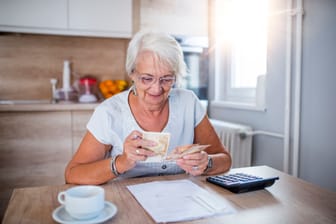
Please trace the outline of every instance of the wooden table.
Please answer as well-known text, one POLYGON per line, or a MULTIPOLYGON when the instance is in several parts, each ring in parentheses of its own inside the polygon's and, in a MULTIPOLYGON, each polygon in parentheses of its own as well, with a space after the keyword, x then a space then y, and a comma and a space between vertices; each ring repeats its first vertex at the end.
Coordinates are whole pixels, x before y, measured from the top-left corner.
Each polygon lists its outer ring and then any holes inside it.
MULTIPOLYGON (((263 190, 239 194, 234 194, 226 190, 205 181, 205 176, 195 177, 187 175, 179 175, 139 178, 135 178, 110 182, 103 186, 106 192, 106 200, 112 202, 117 206, 118 210, 117 214, 106 223, 154 223, 153 219, 149 216, 126 188, 127 185, 142 183, 157 180, 189 179, 203 188, 214 194, 227 200, 237 211, 237 213, 226 215, 221 215, 204 219, 186 222, 183 223, 297 223, 336 223, 336 193, 322 189, 316 186, 266 166, 258 166, 245 168, 233 169, 229 172, 234 172, 241 171, 265 177, 278 176, 281 178, 272 186, 263 190)), ((15 189, 11 197, 10 202, 6 211, 3 223, 55 223, 52 217, 53 210, 60 206, 57 200, 57 193, 70 187, 73 185, 62 185, 60 186, 46 186, 15 189)))

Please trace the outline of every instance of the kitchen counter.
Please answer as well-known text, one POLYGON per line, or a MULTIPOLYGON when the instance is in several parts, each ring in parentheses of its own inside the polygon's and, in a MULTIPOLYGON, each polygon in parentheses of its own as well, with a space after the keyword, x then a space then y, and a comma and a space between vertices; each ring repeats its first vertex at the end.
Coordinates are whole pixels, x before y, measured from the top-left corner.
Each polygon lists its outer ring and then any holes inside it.
POLYGON ((9 200, 12 190, 16 188, 29 187, 39 185, 51 185, 64 184, 64 169, 78 148, 82 139, 86 132, 86 125, 99 103, 86 104, 82 103, 68 103, 62 102, 54 104, 47 100, 15 100, 11 101, 0 100, 0 183, 2 183, 0 187, 0 221, 9 200))
MULTIPOLYGON (((31 111, 70 111, 74 110, 79 111, 87 111, 87 110, 91 111, 95 109, 100 103, 84 103, 66 102, 54 103, 56 104, 41 101, 39 102, 33 102, 25 101, 27 102, 21 101, 19 102, 13 101, 15 103, 0 103, 0 112, 10 112, 31 111)), ((7 101, 7 102, 11 102, 12 101, 7 101)))

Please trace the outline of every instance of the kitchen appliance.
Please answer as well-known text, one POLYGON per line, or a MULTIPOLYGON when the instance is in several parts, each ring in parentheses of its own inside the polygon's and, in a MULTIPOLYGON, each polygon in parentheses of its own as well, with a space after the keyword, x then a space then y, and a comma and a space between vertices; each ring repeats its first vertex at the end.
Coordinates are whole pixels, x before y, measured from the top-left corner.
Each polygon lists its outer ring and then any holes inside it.
POLYGON ((97 91, 97 80, 93 77, 88 76, 80 78, 78 85, 79 83, 79 102, 84 103, 90 103, 97 102, 98 99, 96 95, 97 91))
MULTIPOLYGON (((55 93, 53 93, 53 100, 57 101, 70 102, 77 102, 78 98, 78 94, 76 90, 72 87, 70 83, 71 81, 71 62, 67 60, 65 60, 63 64, 63 72, 62 83, 63 85, 61 89, 56 89, 55 93)), ((50 84, 55 85, 57 84, 57 82, 54 84, 55 80, 54 80, 50 82, 52 83, 50 84)))
POLYGON ((192 90, 198 97, 201 101, 205 101, 207 105, 208 95, 208 90, 209 68, 208 63, 209 65, 208 48, 208 37, 204 37, 200 36, 201 37, 191 36, 175 36, 175 38, 181 46, 184 56, 184 60, 186 64, 187 68, 187 74, 182 79, 181 87, 192 90))

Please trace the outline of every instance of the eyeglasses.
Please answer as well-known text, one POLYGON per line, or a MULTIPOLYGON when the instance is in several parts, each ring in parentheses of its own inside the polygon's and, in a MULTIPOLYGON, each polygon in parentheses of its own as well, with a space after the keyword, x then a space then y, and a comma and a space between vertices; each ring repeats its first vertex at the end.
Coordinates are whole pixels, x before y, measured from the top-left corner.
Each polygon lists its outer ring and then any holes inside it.
POLYGON ((141 83, 143 85, 148 87, 154 84, 158 80, 159 80, 159 84, 164 87, 171 87, 175 84, 176 78, 176 77, 172 75, 168 75, 158 78, 155 77, 151 75, 147 74, 139 74, 137 78, 141 83))

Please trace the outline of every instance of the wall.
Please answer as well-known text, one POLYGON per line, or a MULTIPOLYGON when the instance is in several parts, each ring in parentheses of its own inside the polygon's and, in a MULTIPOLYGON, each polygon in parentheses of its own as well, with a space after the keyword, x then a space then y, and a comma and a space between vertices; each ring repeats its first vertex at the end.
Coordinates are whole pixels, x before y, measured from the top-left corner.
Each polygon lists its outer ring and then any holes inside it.
POLYGON ((62 80, 63 60, 70 60, 72 63, 72 71, 81 76, 89 74, 95 76, 100 80, 113 79, 125 79, 127 76, 124 68, 128 39, 95 38, 62 36, 41 35, 19 34, 12 34, 0 33, 0 100, 9 99, 51 99, 51 89, 50 78, 58 78, 58 87, 62 86, 62 80))
POLYGON ((303 3, 306 10, 304 25, 303 54, 302 102, 301 125, 301 134, 300 145, 301 153, 300 174, 302 178, 322 185, 336 191, 336 180, 334 172, 336 169, 336 136, 335 132, 336 122, 336 106, 335 102, 336 90, 335 86, 336 80, 336 17, 336 1, 332 0, 323 0, 319 1, 313 0, 307 0, 303 3))
MULTIPOLYGON (((328 189, 336 191, 336 180, 334 176, 336 153, 336 138, 334 130, 336 126, 336 107, 335 103, 336 89, 334 85, 336 81, 336 65, 335 61, 336 55, 336 25, 336 0, 304 0, 303 38, 302 63, 301 102, 300 107, 301 113, 300 124, 300 150, 299 177, 328 189)), ((262 112, 210 107, 210 116, 219 119, 251 125, 254 129, 270 131, 284 134, 285 98, 286 23, 285 13, 271 18, 269 50, 268 55, 268 68, 266 98, 267 112, 262 112)), ((268 165, 281 170, 283 162, 283 139, 266 136, 258 135, 253 137, 253 165, 268 165)), ((280 10, 286 9, 286 1, 272 1, 274 8, 280 10)), ((291 132, 290 143, 293 143, 293 132, 291 132)), ((291 63, 294 64, 294 58, 291 63)))

